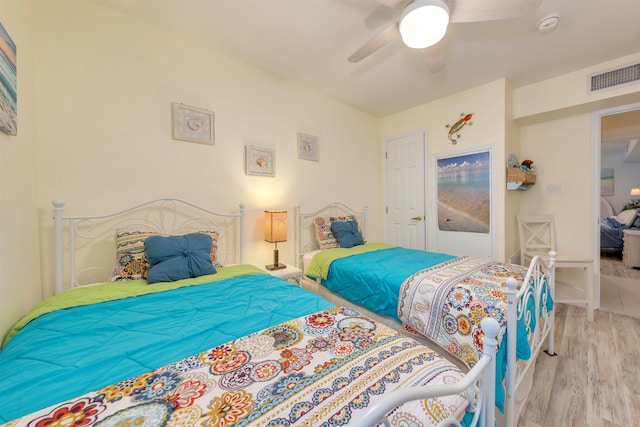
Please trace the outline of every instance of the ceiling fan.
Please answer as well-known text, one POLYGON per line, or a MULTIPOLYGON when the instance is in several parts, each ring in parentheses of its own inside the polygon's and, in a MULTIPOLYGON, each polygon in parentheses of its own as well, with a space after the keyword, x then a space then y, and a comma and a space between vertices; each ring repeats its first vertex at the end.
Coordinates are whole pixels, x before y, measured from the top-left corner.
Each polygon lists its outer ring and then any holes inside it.
MULTIPOLYGON (((423 49, 435 45, 444 37, 449 23, 465 23, 508 19, 531 14, 538 8, 543 0, 408 0, 378 0, 384 5, 402 11, 398 20, 391 23, 369 40, 349 57, 348 61, 355 63, 367 57, 400 36, 407 46, 418 49, 423 49)), ((432 63, 429 68, 439 68, 436 64, 432 63)), ((437 49, 429 49, 442 52, 442 46, 437 49)))

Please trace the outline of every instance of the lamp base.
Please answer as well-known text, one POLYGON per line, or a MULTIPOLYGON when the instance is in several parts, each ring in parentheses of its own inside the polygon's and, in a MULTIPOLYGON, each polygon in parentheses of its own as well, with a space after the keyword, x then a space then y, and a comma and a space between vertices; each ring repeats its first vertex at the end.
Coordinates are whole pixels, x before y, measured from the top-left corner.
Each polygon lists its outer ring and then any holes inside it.
POLYGON ((284 269, 286 268, 286 264, 274 264, 270 265, 267 265, 266 268, 271 271, 275 270, 284 269))

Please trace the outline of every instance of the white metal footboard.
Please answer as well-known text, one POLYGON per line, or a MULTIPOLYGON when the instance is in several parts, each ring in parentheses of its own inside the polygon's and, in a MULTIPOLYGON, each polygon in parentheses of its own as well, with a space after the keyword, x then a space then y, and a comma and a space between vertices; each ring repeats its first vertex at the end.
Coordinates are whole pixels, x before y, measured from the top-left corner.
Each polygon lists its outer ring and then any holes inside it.
MULTIPOLYGON (((458 383, 441 386, 409 387, 401 389, 389 394, 383 401, 371 406, 363 416, 349 423, 350 426, 364 427, 374 426, 380 423, 388 427, 389 425, 386 415, 399 405, 408 401, 425 399, 456 394, 467 391, 471 405, 468 409, 475 414, 470 426, 494 427, 495 423, 495 389, 496 367, 495 357, 497 350, 497 337, 500 327, 497 321, 492 318, 484 318, 481 323, 482 328, 485 335, 483 339, 483 355, 476 365, 458 383), (474 396, 478 399, 474 403, 474 396)), ((437 425, 440 426, 455 426, 460 427, 459 421, 448 417, 437 425)))
POLYGON ((507 427, 516 427, 518 414, 515 407, 516 392, 529 371, 534 369, 537 356, 548 336, 548 354, 554 355, 554 309, 547 310, 548 297, 555 298, 555 266, 556 252, 552 251, 548 253, 550 257, 548 263, 536 255, 530 263, 527 274, 522 284, 511 278, 507 279, 509 310, 507 324, 507 340, 509 344, 507 350, 508 365, 506 377, 506 397, 505 410, 507 427), (517 322, 524 322, 531 354, 527 363, 517 363, 516 358, 517 322), (527 310, 528 301, 533 301, 534 311, 527 310), (516 310, 512 309, 515 304, 516 310))

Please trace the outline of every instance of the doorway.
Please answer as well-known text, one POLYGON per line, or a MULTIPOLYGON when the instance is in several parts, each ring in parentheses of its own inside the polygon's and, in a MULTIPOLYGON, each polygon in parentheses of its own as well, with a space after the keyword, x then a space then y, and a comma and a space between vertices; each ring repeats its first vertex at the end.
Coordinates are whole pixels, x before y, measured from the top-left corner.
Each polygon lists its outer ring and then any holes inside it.
MULTIPOLYGON (((640 279, 640 270, 625 269, 620 259, 620 254, 604 252, 601 258, 600 241, 600 200, 602 196, 610 202, 615 214, 619 213, 624 203, 630 199, 628 186, 640 184, 640 167, 628 166, 615 172, 617 163, 621 163, 629 143, 636 138, 640 138, 640 103, 593 112, 592 117, 592 133, 593 137, 592 151, 593 165, 592 178, 593 210, 595 219, 592 234, 594 266, 595 307, 625 314, 639 316, 640 310, 634 313, 625 313, 625 302, 640 300, 640 292, 635 291, 640 283, 635 282, 640 279), (613 172, 613 191, 605 189, 606 195, 601 190, 601 173, 604 168, 613 172), (629 179, 629 170, 639 171, 637 177, 629 179), (620 161, 614 160, 619 155, 620 161)), ((627 303, 627 310, 634 305, 627 303)))

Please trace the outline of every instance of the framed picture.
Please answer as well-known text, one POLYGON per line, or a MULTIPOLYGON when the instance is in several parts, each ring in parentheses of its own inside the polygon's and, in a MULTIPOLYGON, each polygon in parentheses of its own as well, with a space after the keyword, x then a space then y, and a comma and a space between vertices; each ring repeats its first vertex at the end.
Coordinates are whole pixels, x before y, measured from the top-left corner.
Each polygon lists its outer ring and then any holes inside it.
POLYGON ((477 233, 490 233, 491 199, 491 170, 490 151, 486 151, 470 152, 466 154, 455 154, 436 158, 437 175, 438 229, 442 231, 451 231, 477 233))
POLYGON ((319 161, 319 155, 318 138, 319 137, 302 133, 297 133, 298 154, 298 158, 302 159, 315 161, 319 161))
POLYGON ((180 103, 172 103, 173 123, 173 139, 212 145, 214 145, 214 113, 210 111, 203 109, 185 105, 180 103))
POLYGON ((247 145, 245 148, 245 153, 246 167, 245 171, 247 175, 275 176, 275 151, 272 149, 247 145))
POLYGON ((614 189, 614 168, 601 168, 601 196, 612 196, 615 194, 614 189))
POLYGON ((0 68, 0 131, 10 135, 17 135, 17 75, 16 46, 2 24, 0 24, 0 56, 0 62, 2 65, 0 68))

